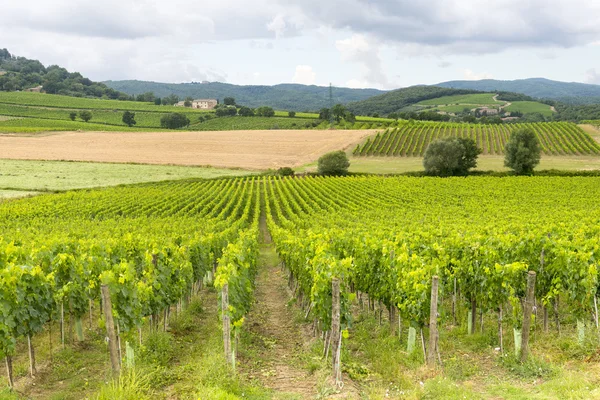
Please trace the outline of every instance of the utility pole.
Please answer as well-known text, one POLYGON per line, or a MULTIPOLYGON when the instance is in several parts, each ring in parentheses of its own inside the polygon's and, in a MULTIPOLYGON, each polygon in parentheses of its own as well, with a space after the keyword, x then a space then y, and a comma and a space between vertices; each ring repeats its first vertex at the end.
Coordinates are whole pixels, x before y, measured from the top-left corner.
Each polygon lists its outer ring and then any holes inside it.
POLYGON ((334 124, 333 113, 333 90, 332 85, 330 82, 329 93, 329 107, 330 125, 330 129, 333 129, 334 124))

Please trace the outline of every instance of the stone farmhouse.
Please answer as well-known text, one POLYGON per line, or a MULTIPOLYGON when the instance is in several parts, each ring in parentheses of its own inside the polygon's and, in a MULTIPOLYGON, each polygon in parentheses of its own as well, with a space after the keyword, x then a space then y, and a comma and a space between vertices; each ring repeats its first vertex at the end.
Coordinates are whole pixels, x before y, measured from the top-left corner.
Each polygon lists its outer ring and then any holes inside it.
MULTIPOLYGON (((214 99, 196 99, 192 101, 192 106, 190 108, 211 110, 215 108, 218 103, 218 100, 214 99)), ((176 106, 184 107, 184 105, 185 101, 181 101, 176 104, 176 106)))

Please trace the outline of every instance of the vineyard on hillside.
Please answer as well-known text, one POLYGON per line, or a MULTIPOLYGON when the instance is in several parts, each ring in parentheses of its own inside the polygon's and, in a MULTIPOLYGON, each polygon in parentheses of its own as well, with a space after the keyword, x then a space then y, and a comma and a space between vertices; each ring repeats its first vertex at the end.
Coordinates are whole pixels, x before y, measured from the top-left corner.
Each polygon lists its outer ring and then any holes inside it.
MULTIPOLYGON (((237 336, 251 305, 257 268, 259 219, 263 216, 299 304, 317 332, 332 346, 333 363, 340 362, 342 343, 352 334, 354 314, 359 306, 388 311, 391 332, 407 340, 407 353, 415 352, 418 335, 429 360, 432 353, 424 347, 433 314, 441 327, 461 326, 473 333, 479 317, 498 318, 498 323, 487 325, 493 345, 515 344, 530 316, 525 299, 528 277, 536 273, 535 291, 536 317, 533 322, 548 332, 552 320, 557 330, 576 325, 578 334, 571 341, 584 343, 598 317, 596 296, 599 283, 600 246, 598 242, 600 211, 595 205, 600 193, 600 179, 594 178, 406 178, 357 177, 341 178, 246 178, 158 183, 39 196, 0 204, 2 231, 0 242, 0 355, 6 357, 8 372, 19 343, 27 342, 30 350, 51 322, 60 323, 59 340, 64 340, 65 320, 74 320, 78 341, 85 341, 83 325, 92 312, 104 308, 102 328, 116 325, 109 342, 119 346, 112 366, 118 370, 124 357, 120 338, 135 338, 133 347, 143 346, 142 329, 167 327, 171 313, 184 307, 204 283, 217 288, 223 317, 224 347, 228 362, 235 364, 237 336), (431 292, 440 294, 439 310, 432 313, 431 292)), ((445 348, 440 348, 438 357, 443 361, 445 348)))
POLYGON ((600 145, 575 124, 564 122, 517 124, 483 125, 473 124, 426 122, 407 122, 399 127, 391 128, 368 139, 363 144, 357 145, 353 152, 354 156, 389 156, 422 157, 430 142, 446 137, 460 137, 473 139, 482 150, 484 154, 501 155, 512 131, 519 128, 529 128, 533 130, 538 138, 544 155, 583 155, 600 154, 600 145))

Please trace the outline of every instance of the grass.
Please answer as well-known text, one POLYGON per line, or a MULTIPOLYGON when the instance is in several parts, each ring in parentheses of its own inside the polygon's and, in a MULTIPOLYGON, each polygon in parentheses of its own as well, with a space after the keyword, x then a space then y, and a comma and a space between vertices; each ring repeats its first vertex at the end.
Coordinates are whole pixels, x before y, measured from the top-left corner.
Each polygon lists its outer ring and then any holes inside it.
MULTIPOLYGON (((162 112, 181 112, 183 108, 172 106, 158 106, 151 103, 129 101, 111 100, 88 98, 81 98, 40 93, 26 92, 0 92, 0 103, 11 104, 57 108, 98 110, 96 109, 113 110, 147 111, 162 112)), ((197 113, 199 114, 206 113, 206 111, 197 109, 187 109, 186 111, 197 113)))
POLYGON ((527 101, 512 102, 512 104, 504 109, 508 112, 520 112, 524 114, 535 113, 539 113, 547 117, 551 117, 554 113, 549 105, 537 102, 527 101))
MULTIPOLYGON (((102 163, 54 161, 0 160, 0 188, 20 190, 25 192, 40 190, 63 190, 109 186, 124 184, 191 178, 214 178, 228 176, 240 176, 252 173, 244 170, 227 169, 206 167, 168 166, 137 164, 102 163)), ((17 196, 29 193, 19 193, 11 190, 4 197, 12 195, 17 196)))
MULTIPOLYGON (((396 174, 419 171, 423 171, 423 159, 419 157, 349 157, 350 161, 350 166, 349 171, 356 173, 379 174, 396 174)), ((600 170, 600 156, 546 156, 542 158, 537 170, 549 170, 551 169, 573 171, 592 170, 600 170)), ((504 156, 499 156, 486 155, 478 157, 478 166, 475 170, 486 171, 510 171, 504 165, 504 156)), ((318 163, 314 162, 295 169, 297 173, 306 172, 316 172, 318 163)))
POLYGON ((39 194, 38 192, 32 191, 7 190, 0 190, 0 199, 6 199, 23 197, 35 195, 39 194))
MULTIPOLYGON (((137 334, 132 335, 135 346, 135 370, 124 369, 120 379, 111 380, 110 365, 103 334, 100 328, 95 326, 93 331, 86 330, 86 341, 81 344, 71 344, 70 339, 64 350, 60 349, 57 340, 59 331, 54 327, 54 358, 49 362, 48 332, 35 338, 39 375, 33 380, 26 377, 28 360, 24 343, 19 344, 14 366, 17 376, 17 392, 0 391, 0 400, 30 399, 51 400, 74 400, 85 399, 104 400, 189 399, 240 399, 263 400, 272 398, 270 391, 253 382, 240 373, 235 374, 226 366, 222 352, 222 335, 217 310, 217 293, 208 288, 192 301, 183 313, 172 317, 168 331, 152 333, 145 326, 143 336, 145 341, 142 347, 137 346, 137 334)), ((127 340, 125 333, 122 340, 127 340)))
POLYGON ((188 130, 213 131, 244 130, 259 130, 282 129, 294 129, 309 128, 305 125, 313 122, 305 118, 275 117, 246 117, 234 116, 232 117, 223 117, 211 119, 201 123, 197 123, 190 126, 188 130))
POLYGON ((355 320, 342 356, 342 362, 346 370, 359 368, 366 373, 354 378, 363 391, 364 398, 375 399, 495 399, 517 400, 526 399, 597 399, 600 395, 600 380, 598 373, 600 366, 597 362, 596 344, 585 350, 577 345, 574 327, 570 326, 559 336, 554 332, 542 333, 540 325, 532 332, 531 355, 527 363, 521 363, 511 354, 513 345, 509 330, 505 328, 505 355, 495 350, 497 343, 496 319, 492 312, 486 316, 484 325, 488 328, 482 333, 477 329, 476 335, 466 335, 466 326, 449 326, 445 323, 440 333, 440 350, 443 366, 434 370, 425 368, 420 345, 411 356, 406 351, 407 329, 405 325, 401 337, 391 335, 385 315, 381 326, 375 316, 356 307, 355 320), (582 355, 570 354, 565 348, 566 343, 583 351, 582 355))
POLYGON ((118 132, 127 130, 130 131, 157 131, 162 129, 154 128, 129 128, 124 126, 112 125, 90 122, 63 120, 54 119, 32 118, 25 118, 11 119, 0 122, 0 133, 31 133, 57 131, 114 131, 118 132))
MULTIPOLYGON (((389 174, 419 171, 423 171, 423 159, 418 157, 389 158, 381 157, 350 157, 351 166, 349 171, 359 173, 389 174)), ((551 169, 566 170, 595 170, 600 169, 600 156, 546 156, 541 158, 541 162, 536 169, 541 170, 551 169)), ((504 165, 504 156, 479 156, 477 170, 488 171, 510 171, 504 165)), ((304 168, 309 169, 317 165, 313 164, 304 168)))
POLYGON ((418 105, 432 106, 439 105, 455 105, 459 104, 474 105, 494 105, 503 104, 504 102, 500 101, 496 101, 492 98, 496 95, 493 93, 484 93, 482 94, 474 94, 460 95, 446 96, 419 102, 418 105))

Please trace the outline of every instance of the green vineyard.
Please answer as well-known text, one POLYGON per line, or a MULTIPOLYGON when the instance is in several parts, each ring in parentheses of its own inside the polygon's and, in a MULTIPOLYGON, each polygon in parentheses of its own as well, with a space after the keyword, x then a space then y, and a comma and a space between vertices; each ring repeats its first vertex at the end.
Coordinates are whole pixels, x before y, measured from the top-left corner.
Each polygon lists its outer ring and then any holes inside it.
MULTIPOLYGON (((81 327, 89 313, 91 331, 108 328, 113 317, 118 343, 128 338, 136 350, 143 347, 142 330, 167 326, 171 313, 184 307, 203 285, 217 288, 224 326, 225 355, 235 365, 238 334, 252 305, 258 256, 259 228, 268 229, 299 305, 318 333, 338 341, 331 354, 339 363, 342 345, 353 332, 355 314, 364 306, 388 311, 391 330, 407 343, 407 353, 414 353, 416 336, 420 334, 425 353, 425 338, 431 331, 432 281, 440 295, 435 314, 443 337, 449 325, 474 331, 476 314, 499 321, 488 325, 490 345, 503 347, 503 327, 516 337, 530 317, 525 300, 528 276, 536 275, 535 296, 540 323, 547 332, 550 318, 563 328, 577 325, 578 335, 571 340, 583 342, 598 316, 596 297, 599 282, 600 236, 600 208, 596 206, 600 191, 600 178, 518 177, 507 179, 484 177, 467 179, 354 177, 257 178, 257 177, 197 181, 178 181, 44 195, 0 204, 1 235, 0 246, 0 355, 6 357, 9 382, 12 386, 12 358, 26 345, 31 349, 39 335, 52 335, 51 324, 59 323, 64 336, 65 320, 74 321, 79 341, 86 341, 81 327), (93 328, 91 314, 105 307, 102 325, 93 328)), ((444 362, 446 349, 441 347, 437 357, 444 362)), ((114 360, 113 367, 119 369, 121 357, 114 360)))
POLYGON ((422 157, 429 143, 438 139, 446 137, 460 137, 473 139, 484 154, 495 155, 501 155, 512 131, 519 128, 529 128, 533 130, 538 138, 544 155, 591 155, 600 154, 600 145, 575 124, 564 122, 517 124, 483 125, 471 124, 426 122, 408 122, 397 128, 391 128, 368 139, 363 144, 357 145, 353 152, 354 156, 383 156, 422 157))

